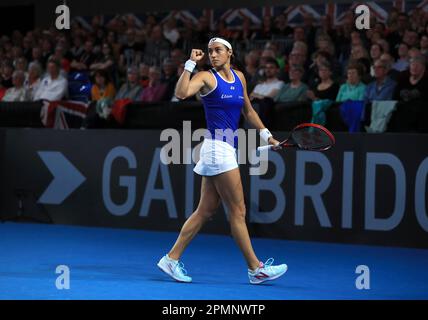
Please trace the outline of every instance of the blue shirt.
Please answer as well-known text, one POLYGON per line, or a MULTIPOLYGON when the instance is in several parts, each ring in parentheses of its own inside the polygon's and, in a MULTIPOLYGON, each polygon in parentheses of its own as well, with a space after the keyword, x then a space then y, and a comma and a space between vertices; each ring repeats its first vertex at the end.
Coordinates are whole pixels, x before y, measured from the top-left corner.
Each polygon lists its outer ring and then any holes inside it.
POLYGON ((367 85, 364 98, 365 104, 373 102, 371 101, 386 100, 392 100, 393 95, 396 84, 396 82, 390 78, 386 77, 381 85, 378 85, 377 81, 376 80, 367 85))
POLYGON ((217 71, 213 67, 210 71, 214 76, 216 80, 216 86, 208 93, 201 96, 203 103, 206 117, 207 127, 210 134, 209 138, 221 140, 226 142, 236 148, 237 144, 237 133, 234 135, 238 127, 242 108, 244 105, 244 90, 240 79, 235 71, 231 70, 234 80, 230 82, 223 79, 217 71))

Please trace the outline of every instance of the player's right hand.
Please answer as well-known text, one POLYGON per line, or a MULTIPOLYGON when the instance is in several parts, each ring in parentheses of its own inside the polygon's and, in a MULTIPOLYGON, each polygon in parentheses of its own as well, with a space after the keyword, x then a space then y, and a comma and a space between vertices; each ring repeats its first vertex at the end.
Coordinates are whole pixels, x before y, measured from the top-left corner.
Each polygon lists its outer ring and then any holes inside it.
POLYGON ((202 50, 198 49, 192 49, 191 56, 190 55, 190 60, 195 61, 193 62, 198 62, 203 59, 204 55, 204 52, 202 50))

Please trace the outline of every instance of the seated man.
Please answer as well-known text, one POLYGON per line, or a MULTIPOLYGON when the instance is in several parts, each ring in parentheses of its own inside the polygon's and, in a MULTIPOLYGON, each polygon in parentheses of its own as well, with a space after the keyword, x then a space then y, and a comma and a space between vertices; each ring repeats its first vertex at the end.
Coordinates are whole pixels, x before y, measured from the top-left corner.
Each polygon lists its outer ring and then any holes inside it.
POLYGON ((365 91, 364 100, 366 104, 374 101, 385 100, 392 100, 393 95, 396 84, 396 82, 389 77, 388 74, 389 70, 386 62, 380 59, 377 59, 374 64, 374 76, 375 80, 368 85, 367 86, 365 91))
POLYGON ((68 81, 60 73, 61 68, 60 61, 50 58, 47 64, 47 75, 43 78, 34 95, 34 101, 45 99, 45 100, 54 101, 63 99, 67 94, 68 81))
POLYGON ((255 86, 249 97, 252 102, 254 108, 259 115, 262 121, 267 125, 269 124, 270 120, 270 116, 269 116, 274 104, 274 99, 277 95, 284 82, 278 79, 279 65, 275 58, 267 58, 264 66, 265 80, 255 86))
POLYGON ((250 100, 259 99, 269 98, 273 99, 278 93, 281 87, 283 86, 284 82, 278 79, 279 65, 275 58, 267 58, 264 68, 265 74, 265 80, 255 86, 254 90, 250 93, 250 100))

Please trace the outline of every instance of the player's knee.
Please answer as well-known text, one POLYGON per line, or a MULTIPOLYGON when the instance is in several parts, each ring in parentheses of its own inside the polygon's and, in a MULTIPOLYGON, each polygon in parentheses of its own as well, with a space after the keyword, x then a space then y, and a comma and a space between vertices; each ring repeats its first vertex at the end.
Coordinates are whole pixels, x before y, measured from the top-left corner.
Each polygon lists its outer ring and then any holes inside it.
POLYGON ((209 219, 210 218, 216 213, 216 209, 212 208, 205 208, 203 209, 198 209, 195 213, 199 215, 201 217, 205 219, 209 219))
POLYGON ((232 218, 241 220, 245 220, 246 213, 246 209, 245 205, 241 205, 232 209, 230 213, 232 218))

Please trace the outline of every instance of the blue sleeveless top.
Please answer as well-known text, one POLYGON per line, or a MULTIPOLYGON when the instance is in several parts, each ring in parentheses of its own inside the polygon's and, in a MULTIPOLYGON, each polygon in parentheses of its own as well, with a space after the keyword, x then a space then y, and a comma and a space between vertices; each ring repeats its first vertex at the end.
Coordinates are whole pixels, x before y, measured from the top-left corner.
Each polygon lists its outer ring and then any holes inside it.
POLYGON ((218 72, 214 68, 209 71, 214 75, 216 81, 216 85, 211 91, 204 95, 201 95, 203 102, 208 130, 209 134, 208 138, 222 140, 237 148, 237 133, 235 138, 234 133, 238 128, 242 108, 244 105, 244 98, 243 87, 240 79, 236 73, 231 69, 234 79, 231 83, 222 78, 218 72))

